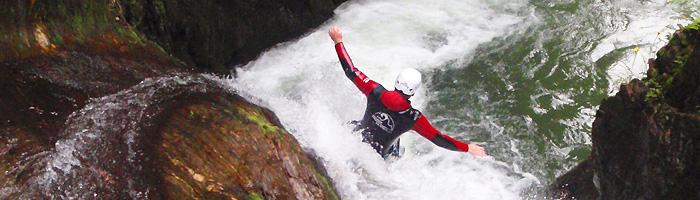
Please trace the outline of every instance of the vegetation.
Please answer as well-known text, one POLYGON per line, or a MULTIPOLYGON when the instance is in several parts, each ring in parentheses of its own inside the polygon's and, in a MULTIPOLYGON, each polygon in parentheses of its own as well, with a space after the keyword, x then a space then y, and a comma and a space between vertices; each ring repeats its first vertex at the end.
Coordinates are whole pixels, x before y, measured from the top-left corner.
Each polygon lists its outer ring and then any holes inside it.
POLYGON ((649 87, 649 91, 646 96, 647 100, 654 98, 659 98, 666 94, 684 68, 693 51, 695 45, 693 41, 691 41, 694 37, 689 36, 697 33, 700 28, 700 18, 689 25, 681 28, 679 31, 671 36, 667 46, 657 52, 657 64, 651 64, 650 69, 651 70, 644 82, 645 86, 649 87), (663 68, 659 66, 668 66, 663 68))

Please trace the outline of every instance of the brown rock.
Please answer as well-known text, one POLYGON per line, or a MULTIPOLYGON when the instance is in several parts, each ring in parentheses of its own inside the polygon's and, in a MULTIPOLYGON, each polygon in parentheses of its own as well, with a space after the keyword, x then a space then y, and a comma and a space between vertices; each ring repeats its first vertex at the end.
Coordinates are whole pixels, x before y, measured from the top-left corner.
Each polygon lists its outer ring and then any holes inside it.
POLYGON ((168 199, 221 199, 230 197, 245 199, 251 194, 259 194, 268 199, 312 199, 311 191, 322 191, 316 199, 337 199, 330 185, 320 185, 306 180, 325 179, 314 167, 314 163, 298 145, 295 139, 280 127, 275 118, 265 114, 264 110, 243 100, 239 97, 229 97, 226 95, 202 102, 190 104, 174 110, 164 125, 156 135, 160 135, 162 145, 155 145, 158 149, 153 150, 156 159, 153 165, 162 176, 163 181, 158 190, 168 199), (185 191, 180 188, 190 188, 185 191), (224 188, 219 190, 213 188, 224 188))

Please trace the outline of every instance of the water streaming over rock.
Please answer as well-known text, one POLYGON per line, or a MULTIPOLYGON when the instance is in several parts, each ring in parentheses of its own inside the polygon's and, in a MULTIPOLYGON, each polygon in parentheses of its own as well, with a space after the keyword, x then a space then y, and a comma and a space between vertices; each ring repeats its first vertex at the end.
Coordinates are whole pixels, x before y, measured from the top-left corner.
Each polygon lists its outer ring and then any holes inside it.
POLYGON ((499 199, 542 198, 539 189, 575 165, 589 154, 591 124, 600 101, 614 90, 621 81, 640 76, 646 69, 646 60, 661 46, 677 24, 689 23, 680 11, 688 8, 661 1, 451 1, 415 1, 350 1, 336 11, 337 17, 306 37, 279 46, 267 52, 238 72, 236 79, 221 81, 268 105, 304 146, 313 150, 321 157, 344 197, 348 199, 429 199, 437 196, 443 199, 499 199), (365 104, 364 98, 343 75, 331 42, 326 33, 329 25, 338 25, 344 33, 344 43, 356 66, 374 80, 389 87, 395 77, 404 67, 414 67, 423 72, 426 86, 413 97, 413 106, 421 110, 438 129, 458 139, 469 140, 484 146, 491 157, 479 158, 440 149, 412 132, 401 137, 407 149, 402 159, 384 162, 344 123, 361 117, 365 104), (635 46, 643 49, 634 53, 635 46))
MULTIPOLYGON (((128 197, 136 199, 148 198, 153 191, 140 176, 146 176, 151 172, 142 170, 149 157, 143 155, 143 141, 150 129, 157 129, 159 114, 166 112, 169 102, 211 91, 237 91, 250 100, 270 108, 306 150, 319 157, 344 199, 541 199, 540 189, 589 154, 591 123, 600 100, 613 92, 617 84, 646 70, 646 60, 663 44, 675 25, 687 23, 689 17, 697 17, 697 3, 673 4, 658 0, 650 1, 621 0, 611 1, 512 1, 498 0, 440 1, 411 0, 407 1, 354 1, 344 4, 336 10, 336 17, 303 38, 278 45, 239 70, 235 79, 198 75, 181 77, 173 75, 147 79, 136 85, 113 94, 94 98, 68 116, 54 146, 38 148, 12 168, 6 170, 6 174, 23 173, 16 176, 27 185, 0 188, 0 197, 83 199, 128 197), (414 67, 423 72, 425 85, 413 99, 413 106, 421 110, 439 130, 460 140, 469 140, 485 147, 491 157, 479 158, 438 148, 412 132, 401 137, 407 153, 401 158, 387 161, 382 159, 352 131, 347 122, 362 117, 366 100, 343 75, 331 42, 325 31, 330 25, 338 25, 343 29, 345 45, 356 66, 377 82, 390 87, 395 76, 405 67, 414 67), (116 178, 113 174, 128 174, 116 178)), ((9 146, 16 145, 18 138, 3 141, 9 146)), ((22 142, 29 144, 41 139, 29 138, 22 142)))
POLYGON ((153 171, 142 171, 142 165, 148 164, 148 158, 144 156, 142 147, 156 124, 155 117, 167 108, 167 104, 189 95, 205 93, 216 88, 200 77, 175 77, 147 78, 138 85, 115 94, 93 99, 82 108, 69 116, 66 122, 67 126, 61 132, 53 150, 40 153, 29 159, 32 163, 25 167, 36 168, 26 172, 29 184, 20 198, 37 198, 47 194, 52 198, 70 199, 115 198, 129 196, 135 199, 146 198, 153 188, 148 187, 142 177, 153 171), (113 176, 119 174, 126 176, 113 176))

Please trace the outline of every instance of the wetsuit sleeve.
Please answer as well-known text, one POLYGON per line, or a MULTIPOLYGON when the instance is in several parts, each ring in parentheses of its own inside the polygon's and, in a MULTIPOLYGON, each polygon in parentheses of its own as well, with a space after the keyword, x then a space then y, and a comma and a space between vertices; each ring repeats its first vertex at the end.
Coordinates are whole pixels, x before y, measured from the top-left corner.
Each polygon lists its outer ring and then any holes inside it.
POLYGON ((335 48, 341 64, 344 71, 346 75, 356 86, 361 92, 367 96, 378 84, 374 81, 370 79, 356 68, 353 64, 342 42, 335 45, 335 48))
POLYGON ((425 117, 421 115, 412 129, 417 132, 422 136, 429 140, 436 145, 449 150, 467 152, 469 149, 468 144, 458 141, 448 136, 442 134, 431 125, 425 117))

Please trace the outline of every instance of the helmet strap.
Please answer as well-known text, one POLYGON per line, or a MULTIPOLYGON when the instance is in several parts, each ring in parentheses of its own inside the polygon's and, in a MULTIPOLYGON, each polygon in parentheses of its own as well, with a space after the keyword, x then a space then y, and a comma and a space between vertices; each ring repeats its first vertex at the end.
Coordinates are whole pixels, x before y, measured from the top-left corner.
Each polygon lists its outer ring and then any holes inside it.
POLYGON ((404 92, 400 90, 398 90, 395 86, 395 91, 397 91, 404 99, 410 103, 409 98, 411 98, 413 95, 404 94, 404 92))

